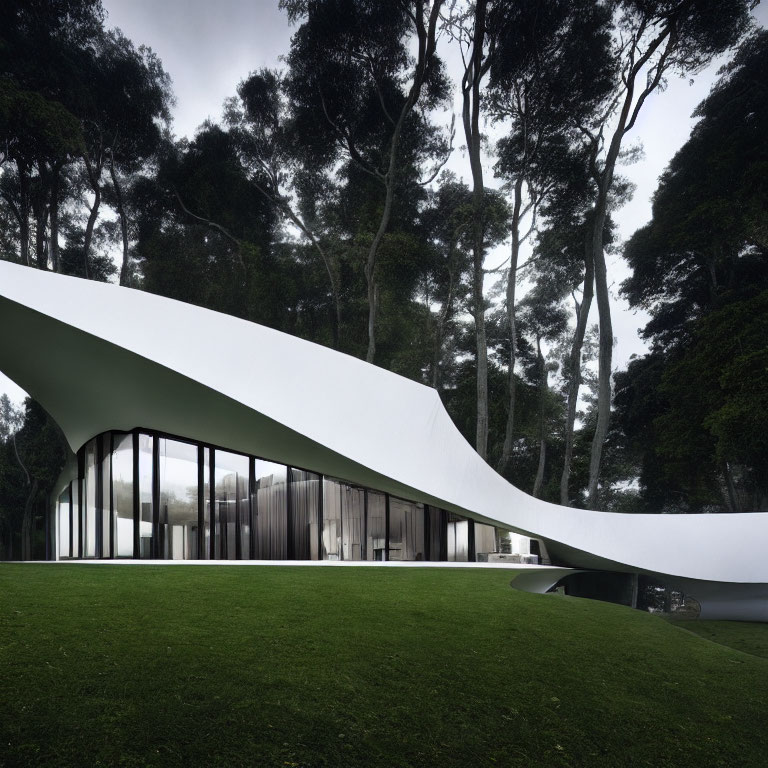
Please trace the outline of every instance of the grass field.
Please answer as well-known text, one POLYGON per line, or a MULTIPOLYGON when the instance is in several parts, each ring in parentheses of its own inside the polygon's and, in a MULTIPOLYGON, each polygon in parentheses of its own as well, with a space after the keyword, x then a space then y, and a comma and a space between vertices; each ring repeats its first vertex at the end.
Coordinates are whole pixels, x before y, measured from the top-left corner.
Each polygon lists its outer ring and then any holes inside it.
POLYGON ((675 766, 766 766, 768 757, 768 660, 704 640, 659 618, 613 605, 552 595, 528 595, 509 588, 509 570, 259 567, 152 567, 0 564, 0 764, 4 766, 499 766, 675 766))

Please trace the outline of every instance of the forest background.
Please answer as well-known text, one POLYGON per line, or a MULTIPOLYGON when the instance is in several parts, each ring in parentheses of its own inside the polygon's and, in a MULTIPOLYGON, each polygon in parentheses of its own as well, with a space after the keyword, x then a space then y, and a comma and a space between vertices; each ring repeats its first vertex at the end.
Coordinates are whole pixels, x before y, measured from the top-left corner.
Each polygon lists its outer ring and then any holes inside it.
MULTIPOLYGON (((243 6, 244 16, 284 19, 286 46, 272 67, 249 66, 230 83, 220 118, 209 118, 189 137, 174 135, 172 81, 156 53, 112 27, 101 0, 10 0, 0 10, 0 257, 36 268, 119 283, 237 315, 340 350, 435 387, 460 430, 486 460, 519 488, 557 503, 626 512, 758 511, 768 509, 768 35, 754 17, 763 9, 743 0, 583 0, 440 2, 353 0, 288 0, 243 6), (623 240, 617 222, 633 195, 632 164, 641 160, 643 138, 660 130, 646 115, 678 78, 693 83, 714 67, 718 75, 696 110, 694 127, 657 182, 650 221, 623 240), (614 330, 618 295, 647 320, 640 332, 646 350, 616 366, 614 330)), ((44 508, 67 451, 56 426, 36 403, 0 400, 0 555, 36 555, 35 516, 44 508)), ((178 16, 178 35, 190 26, 196 4, 178 16)))

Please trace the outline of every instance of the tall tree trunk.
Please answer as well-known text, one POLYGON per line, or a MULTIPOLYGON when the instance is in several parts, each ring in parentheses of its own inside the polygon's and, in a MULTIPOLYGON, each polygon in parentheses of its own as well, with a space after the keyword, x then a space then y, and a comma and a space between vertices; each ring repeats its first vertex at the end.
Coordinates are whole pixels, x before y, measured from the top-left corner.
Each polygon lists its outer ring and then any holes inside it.
POLYGON ((424 6, 423 0, 417 0, 412 15, 415 21, 418 39, 418 50, 414 71, 414 77, 405 102, 394 125, 390 143, 387 170, 382 179, 386 188, 384 207, 378 229, 370 246, 365 266, 365 271, 369 309, 368 324, 368 346, 365 360, 370 363, 374 361, 376 349, 375 329, 378 310, 379 290, 376 280, 376 263, 379 248, 390 221, 396 181, 399 144, 404 124, 420 97, 421 89, 434 61, 437 25, 443 0, 434 0, 429 11, 428 26, 424 26, 423 10, 424 6))
POLYGON ((94 166, 89 157, 85 154, 84 159, 86 166, 90 183, 94 193, 94 202, 90 210, 85 232, 84 241, 84 275, 86 279, 90 279, 89 260, 90 251, 95 224, 98 216, 101 198, 100 175, 101 177, 101 160, 94 166))
POLYGON ((50 187, 50 243, 51 265, 52 269, 56 272, 61 272, 59 237, 59 191, 61 163, 55 163, 52 168, 50 187))
POLYGON ((540 494, 544 476, 545 469, 547 444, 546 437, 546 401, 548 390, 548 373, 543 355, 541 349, 539 336, 537 336, 537 358, 539 366, 540 383, 539 384, 539 431, 540 445, 538 466, 532 493, 534 497, 538 498, 540 494))
POLYGON ((30 201, 30 184, 29 167, 23 160, 17 160, 20 194, 18 214, 18 219, 20 234, 20 259, 22 263, 31 266, 29 242, 30 238, 29 223, 31 202, 30 201))
POLYGON ((462 115, 473 180, 472 202, 473 206, 472 227, 473 261, 473 272, 472 289, 476 344, 476 450, 483 459, 487 459, 488 429, 488 366, 483 283, 484 279, 483 263, 484 259, 484 184, 480 152, 481 146, 481 137, 479 125, 480 103, 480 82, 487 67, 483 62, 483 50, 485 39, 486 0, 477 0, 475 7, 475 20, 472 55, 465 71, 462 83, 463 106, 462 115))
POLYGON ((42 270, 48 270, 48 253, 46 236, 48 223, 50 197, 49 192, 49 175, 45 162, 41 161, 38 165, 39 170, 38 181, 38 188, 34 197, 32 207, 35 220, 35 262, 37 267, 42 270))
POLYGON ((119 284, 126 287, 129 283, 129 276, 130 272, 128 226, 127 219, 121 187, 115 167, 113 154, 110 157, 110 174, 114 190, 117 210, 120 222, 123 253, 119 277, 119 284))
POLYGON ((516 382, 514 372, 516 361, 517 340, 515 306, 517 273, 520 245, 520 215, 522 200, 523 180, 521 176, 516 181, 514 189, 514 201, 511 228, 512 239, 510 265, 506 296, 507 323, 509 340, 508 375, 508 411, 502 455, 498 464, 498 470, 501 474, 507 469, 511 456, 514 437, 514 427, 516 400, 516 382))
POLYGON ((722 465, 726 494, 726 506, 729 512, 742 512, 741 507, 736 490, 735 484, 733 480, 733 476, 727 461, 723 461, 722 465))
POLYGON ((602 450, 608 430, 611 404, 611 375, 613 336, 603 238, 609 195, 613 181, 615 168, 624 134, 631 129, 646 98, 661 82, 665 64, 674 47, 675 40, 674 23, 670 24, 645 49, 636 61, 633 53, 630 68, 622 76, 626 88, 620 113, 598 181, 598 194, 594 212, 592 250, 595 279, 595 291, 599 315, 598 419, 591 449, 588 503, 591 508, 596 508, 602 450), (653 76, 649 72, 646 83, 635 104, 635 91, 636 79, 651 58, 666 39, 666 46, 655 66, 653 76))
POLYGON ((571 376, 568 383, 564 457, 563 469, 560 484, 560 504, 564 506, 570 506, 569 486, 574 440, 574 431, 581 379, 581 356, 594 290, 594 269, 591 254, 591 240, 585 240, 585 274, 582 300, 578 309, 577 322, 570 355, 570 372, 571 376))
POLYGON ((453 303, 457 279, 454 262, 458 243, 452 242, 450 246, 449 265, 449 281, 448 288, 442 309, 438 316, 435 332, 431 381, 432 387, 439 391, 442 385, 442 360, 446 326, 453 314, 453 303))
POLYGON ((389 166, 385 181, 386 190, 384 207, 381 220, 368 252, 365 267, 365 274, 367 286, 368 311, 368 345, 366 355, 366 362, 374 363, 376 348, 376 341, 375 334, 379 292, 376 280, 376 269, 378 250, 388 227, 391 216, 394 194, 397 154, 402 121, 400 121, 397 126, 393 135, 390 151, 389 166))

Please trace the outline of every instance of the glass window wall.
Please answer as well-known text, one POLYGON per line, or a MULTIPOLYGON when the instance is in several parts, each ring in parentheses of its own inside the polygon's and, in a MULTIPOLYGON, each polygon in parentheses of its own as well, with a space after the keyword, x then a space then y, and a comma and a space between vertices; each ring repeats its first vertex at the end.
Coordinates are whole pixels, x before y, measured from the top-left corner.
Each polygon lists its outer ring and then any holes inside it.
POLYGON ((495 529, 440 510, 302 470, 174 438, 138 433, 106 433, 85 445, 80 456, 84 475, 71 485, 71 498, 62 494, 58 509, 59 557, 134 557, 151 558, 190 559, 215 557, 225 559, 297 559, 466 561, 474 551, 484 555, 496 551, 495 529))
POLYGON ((325 478, 323 485, 324 490, 323 505, 323 533, 322 537, 323 559, 332 560, 363 560, 363 553, 365 518, 365 490, 334 479, 325 478))
POLYGON ((58 501, 58 554, 60 558, 67 558, 71 557, 70 519, 71 512, 70 492, 68 487, 65 491, 60 494, 58 501))
POLYGON ((218 559, 240 559, 249 557, 250 545, 249 477, 250 473, 248 456, 216 450, 214 458, 215 476, 216 538, 216 554, 218 559), (238 529, 241 533, 238 540, 238 529))
POLYGON ((203 540, 203 551, 202 555, 203 559, 211 559, 211 521, 212 501, 210 480, 211 470, 210 472, 211 449, 206 446, 203 450, 203 495, 204 501, 203 540))
POLYGON ((300 560, 318 560, 318 529, 320 494, 320 477, 316 474, 292 468, 291 472, 290 493, 294 549, 294 558, 300 560))
POLYGON ((78 558, 82 556, 82 545, 80 533, 81 529, 80 520, 81 516, 80 501, 82 483, 78 478, 71 482, 72 506, 72 514, 71 518, 72 524, 72 558, 78 558))
POLYGON ((497 553, 497 549, 496 528, 492 526, 476 522, 474 523, 475 537, 475 549, 476 555, 497 553))
POLYGON ((390 496, 389 533, 389 560, 424 560, 424 506, 390 496))
POLYGON ((448 513, 447 532, 447 560, 450 562, 465 562, 469 560, 469 521, 453 513, 448 513))
POLYGON ((165 559, 194 559, 198 557, 198 486, 197 445, 158 437, 159 465, 159 550, 165 559))
POLYGON ((255 535, 255 559, 287 559, 287 468, 282 465, 258 459, 255 462, 255 496, 253 508, 255 535))
POLYGON ((114 509, 113 548, 114 557, 134 557, 134 514, 133 491, 133 434, 114 434, 111 468, 112 472, 112 496, 114 509))
POLYGON ((139 434, 139 555, 143 560, 154 556, 153 546, 153 504, 152 489, 153 467, 153 437, 145 434, 139 434))
POLYGON ((102 519, 101 530, 101 556, 105 558, 113 558, 113 549, 111 515, 111 490, 112 486, 111 467, 111 433, 105 433, 101 438, 102 443, 101 482, 101 493, 100 497, 102 509, 101 514, 102 519))
POLYGON ((97 539, 96 535, 97 497, 96 440, 92 440, 86 445, 85 460, 85 516, 83 536, 84 544, 84 551, 83 556, 87 558, 93 558, 97 556, 96 547, 97 539))
POLYGON ((367 490, 366 540, 365 555, 367 560, 386 560, 386 494, 375 491, 367 490))
POLYGON ((446 552, 447 546, 444 527, 445 518, 445 514, 441 509, 431 506, 427 506, 427 512, 426 523, 429 531, 425 531, 425 539, 428 544, 427 549, 429 561, 445 561, 447 556, 446 552))

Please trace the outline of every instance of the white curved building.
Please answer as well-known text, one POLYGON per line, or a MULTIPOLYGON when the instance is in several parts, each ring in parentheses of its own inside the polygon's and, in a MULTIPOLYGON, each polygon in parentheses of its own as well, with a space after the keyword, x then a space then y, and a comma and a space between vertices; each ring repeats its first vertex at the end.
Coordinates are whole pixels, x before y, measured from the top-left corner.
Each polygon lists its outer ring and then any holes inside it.
MULTIPOLYGON (((316 559, 469 559, 493 550, 492 525, 543 543, 553 562, 575 568, 650 575, 678 587, 701 603, 701 617, 768 620, 768 513, 692 515, 627 515, 566 508, 538 500, 515 488, 490 468, 461 436, 432 389, 346 355, 237 318, 142 292, 0 262, 0 369, 49 410, 78 458, 57 519, 57 556, 316 559)), ((530 576, 542 588, 551 586, 551 576, 530 576)))

